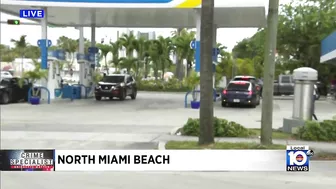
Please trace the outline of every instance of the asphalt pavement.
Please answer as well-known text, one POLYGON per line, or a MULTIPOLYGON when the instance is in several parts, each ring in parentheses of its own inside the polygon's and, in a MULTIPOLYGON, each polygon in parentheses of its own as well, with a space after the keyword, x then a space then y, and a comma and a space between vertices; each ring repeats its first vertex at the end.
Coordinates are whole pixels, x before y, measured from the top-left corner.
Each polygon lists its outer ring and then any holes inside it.
MULTIPOLYGON (((96 101, 92 99, 69 101, 71 100, 55 100, 49 105, 44 103, 38 106, 33 106, 26 103, 21 103, 6 105, 1 105, 1 148, 42 148, 65 149, 155 149, 161 140, 167 140, 171 131, 183 125, 189 117, 195 118, 199 116, 199 111, 184 107, 184 95, 180 93, 165 93, 139 92, 136 100, 128 99, 122 102, 117 100, 96 101)), ((323 187, 324 189, 335 188, 336 168, 336 162, 313 162, 312 167, 312 172, 306 174, 270 173, 173 173, 136 172, 128 173, 119 172, 109 173, 105 172, 85 173, 64 173, 60 172, 44 173, 33 172, 29 173, 14 173, 10 172, 1 174, 2 181, 1 185, 3 189, 30 188, 80 188, 84 189, 89 188, 121 188, 125 189, 132 188, 184 188, 191 187, 196 189, 205 187, 218 188, 228 187, 236 189, 259 188, 295 188, 299 187, 310 188, 323 187)), ((219 102, 215 102, 215 116, 237 122, 249 128, 260 128, 261 112, 261 105, 254 109, 250 108, 222 108, 219 102)), ((274 112, 273 127, 278 128, 282 126, 282 118, 291 117, 293 104, 291 99, 284 100, 278 99, 274 101, 274 112)), ((335 105, 324 100, 316 102, 317 116, 321 119, 329 119, 336 114, 335 105)))

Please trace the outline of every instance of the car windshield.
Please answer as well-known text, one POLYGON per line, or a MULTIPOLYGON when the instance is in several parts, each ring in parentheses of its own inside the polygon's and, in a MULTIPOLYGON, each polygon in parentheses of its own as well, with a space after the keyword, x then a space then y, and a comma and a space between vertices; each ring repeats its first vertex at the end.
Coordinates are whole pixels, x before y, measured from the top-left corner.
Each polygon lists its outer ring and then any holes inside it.
POLYGON ((0 85, 6 86, 10 84, 10 81, 7 79, 2 79, 0 83, 0 85))
POLYGON ((123 76, 106 76, 103 78, 103 82, 114 83, 119 83, 124 82, 124 78, 126 77, 123 76))
POLYGON ((232 80, 234 81, 245 81, 254 82, 257 80, 255 78, 247 77, 237 77, 232 80))
POLYGON ((240 91, 247 91, 249 89, 250 83, 230 83, 227 88, 227 90, 240 91))

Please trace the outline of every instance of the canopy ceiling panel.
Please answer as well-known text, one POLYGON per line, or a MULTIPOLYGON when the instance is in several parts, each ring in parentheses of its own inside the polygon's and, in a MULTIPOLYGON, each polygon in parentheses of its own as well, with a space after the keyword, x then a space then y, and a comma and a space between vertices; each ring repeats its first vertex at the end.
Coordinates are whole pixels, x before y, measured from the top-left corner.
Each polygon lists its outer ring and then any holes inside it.
MULTIPOLYGON (((96 27, 126 27, 130 28, 132 27, 139 28, 143 27, 148 28, 183 28, 181 27, 193 28, 196 26, 195 15, 195 9, 182 9, 162 8, 158 9, 148 8, 137 9, 123 8, 104 8, 94 9, 90 8, 62 7, 48 7, 48 22, 55 25, 66 26, 88 26, 96 25, 96 27)), ((224 8, 215 8, 215 22, 218 28, 247 27, 264 27, 266 23, 265 12, 265 7, 228 7, 224 8)), ((13 15, 19 16, 18 15, 20 9, 37 9, 34 7, 6 5, 1 5, 1 12, 7 13, 13 15)))

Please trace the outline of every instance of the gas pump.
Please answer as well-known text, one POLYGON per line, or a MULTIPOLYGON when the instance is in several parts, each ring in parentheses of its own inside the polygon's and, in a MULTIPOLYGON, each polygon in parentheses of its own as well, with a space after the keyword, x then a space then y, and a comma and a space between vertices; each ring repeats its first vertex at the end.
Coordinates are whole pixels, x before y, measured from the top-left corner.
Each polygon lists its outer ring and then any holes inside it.
POLYGON ((94 63, 95 59, 95 55, 94 53, 84 54, 79 54, 78 52, 77 57, 77 61, 80 65, 81 63, 80 74, 80 81, 79 85, 81 86, 81 96, 85 96, 88 97, 88 96, 92 90, 93 86, 92 77, 94 69, 95 68, 91 65, 94 63))
POLYGON ((60 63, 65 60, 65 51, 61 50, 58 50, 54 51, 49 51, 48 54, 48 81, 47 85, 49 90, 51 91, 50 98, 53 99, 58 96, 60 92, 58 92, 61 87, 61 81, 62 79, 60 73, 60 63))

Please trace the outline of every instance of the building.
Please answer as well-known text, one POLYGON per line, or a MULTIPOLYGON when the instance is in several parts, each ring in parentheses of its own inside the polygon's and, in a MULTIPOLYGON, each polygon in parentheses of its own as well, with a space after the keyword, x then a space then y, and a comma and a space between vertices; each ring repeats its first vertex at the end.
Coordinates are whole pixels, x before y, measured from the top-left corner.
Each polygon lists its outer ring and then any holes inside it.
POLYGON ((156 39, 156 35, 154 31, 150 32, 139 32, 138 30, 136 37, 137 35, 137 39, 142 38, 144 38, 146 40, 152 40, 156 39))

